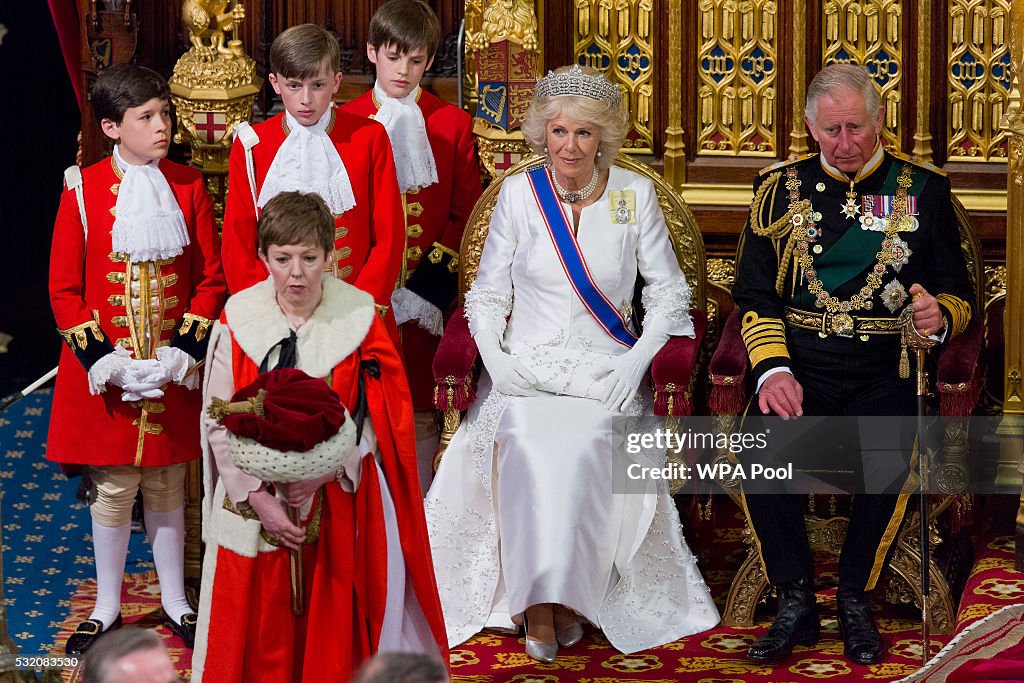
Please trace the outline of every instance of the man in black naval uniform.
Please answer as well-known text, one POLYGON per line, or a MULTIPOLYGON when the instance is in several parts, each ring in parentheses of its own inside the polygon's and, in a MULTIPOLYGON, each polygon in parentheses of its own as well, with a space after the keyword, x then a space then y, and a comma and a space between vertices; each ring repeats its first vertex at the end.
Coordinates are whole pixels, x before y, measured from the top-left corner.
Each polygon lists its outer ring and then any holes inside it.
MULTIPOLYGON (((755 184, 755 195, 741 239, 733 295, 741 315, 741 328, 758 393, 748 412, 782 417, 915 415, 915 389, 896 317, 909 306, 917 333, 947 341, 964 330, 970 320, 973 294, 961 249, 948 180, 940 173, 883 150, 880 141, 883 117, 878 91, 864 67, 834 64, 820 71, 808 87, 804 118, 821 152, 762 170, 755 184)), ((859 454, 865 472, 888 469, 885 492, 855 495, 839 564, 838 617, 846 657, 857 664, 881 662, 886 650, 871 615, 869 598, 899 530, 911 488, 909 461, 914 439, 861 430, 859 454)), ((816 644, 820 629, 815 599, 813 558, 806 538, 802 495, 748 495, 745 503, 769 581, 777 588, 779 608, 771 628, 749 648, 748 658, 762 663, 789 657, 795 644, 816 644)), ((824 464, 832 457, 825 441, 815 454, 824 464)))

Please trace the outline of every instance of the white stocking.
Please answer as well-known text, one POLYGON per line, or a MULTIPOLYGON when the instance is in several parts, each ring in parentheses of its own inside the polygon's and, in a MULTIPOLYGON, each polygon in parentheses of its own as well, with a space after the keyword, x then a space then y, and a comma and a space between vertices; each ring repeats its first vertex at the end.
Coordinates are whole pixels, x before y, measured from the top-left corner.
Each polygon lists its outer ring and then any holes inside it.
POLYGON ((120 612, 122 583, 131 531, 129 523, 114 527, 103 526, 93 518, 92 528, 97 584, 97 596, 94 609, 89 618, 100 620, 104 625, 104 630, 110 627, 120 612))
POLYGON ((178 624, 182 616, 193 611, 186 599, 184 585, 184 508, 180 507, 169 512, 156 512, 144 507, 145 525, 150 539, 161 592, 161 603, 168 616, 178 624))

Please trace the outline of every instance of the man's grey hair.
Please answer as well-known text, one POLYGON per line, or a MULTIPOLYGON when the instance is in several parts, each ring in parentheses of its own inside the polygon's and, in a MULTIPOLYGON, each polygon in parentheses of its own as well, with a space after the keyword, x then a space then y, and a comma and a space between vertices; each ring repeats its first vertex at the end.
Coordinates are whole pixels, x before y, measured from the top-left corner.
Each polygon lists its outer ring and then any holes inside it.
POLYGON ((405 652, 381 652, 365 662, 353 678, 351 683, 447 683, 449 679, 445 668, 441 662, 424 654, 405 652))
POLYGON ((83 657, 82 672, 82 683, 109 683, 112 666, 121 658, 138 652, 158 649, 166 651, 161 638, 151 630, 134 627, 126 627, 102 634, 83 657))
POLYGON ((811 123, 816 125, 817 103, 823 96, 834 98, 838 92, 843 90, 863 94, 867 111, 871 118, 875 117, 881 105, 880 93, 872 77, 864 66, 852 64, 833 64, 824 68, 815 75, 807 90, 805 106, 805 115, 811 123))

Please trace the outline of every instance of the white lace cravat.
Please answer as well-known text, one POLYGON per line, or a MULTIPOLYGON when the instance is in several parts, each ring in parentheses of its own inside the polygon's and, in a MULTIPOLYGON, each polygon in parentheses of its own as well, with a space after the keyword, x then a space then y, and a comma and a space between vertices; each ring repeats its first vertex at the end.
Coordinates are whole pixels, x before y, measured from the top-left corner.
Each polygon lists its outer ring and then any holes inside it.
POLYGON ((380 107, 374 119, 384 125, 390 139, 394 155, 399 187, 402 192, 419 187, 425 187, 438 181, 436 166, 427 134, 422 112, 416 101, 419 93, 419 88, 404 98, 393 98, 387 95, 379 84, 374 84, 374 96, 380 107))
POLYGON ((319 194, 333 214, 340 215, 356 205, 354 195, 348 174, 340 155, 326 131, 332 117, 333 109, 329 108, 319 121, 311 126, 303 126, 286 111, 285 118, 290 132, 279 149, 268 171, 258 198, 258 205, 261 209, 272 198, 281 192, 294 191, 319 194))
POLYGON ((133 262, 149 261, 171 258, 182 254, 184 247, 191 243, 183 214, 165 177, 159 169, 159 159, 143 165, 133 165, 125 161, 115 144, 113 157, 123 176, 118 189, 112 236, 112 249, 116 252, 126 253, 133 262))

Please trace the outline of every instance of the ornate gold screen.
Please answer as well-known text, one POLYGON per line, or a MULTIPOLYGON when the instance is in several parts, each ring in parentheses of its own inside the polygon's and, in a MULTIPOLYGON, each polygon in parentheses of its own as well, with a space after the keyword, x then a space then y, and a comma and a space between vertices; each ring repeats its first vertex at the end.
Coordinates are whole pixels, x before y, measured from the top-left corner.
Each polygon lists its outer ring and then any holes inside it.
POLYGON ((776 77, 778 60, 777 3, 771 0, 736 2, 702 0, 698 6, 699 16, 696 37, 699 45, 697 114, 699 155, 735 155, 775 157, 778 153, 776 102, 776 77))
POLYGON ((883 135, 887 144, 897 150, 903 147, 903 128, 900 111, 901 87, 905 67, 902 36, 904 28, 902 2, 898 0, 828 0, 822 4, 823 18, 823 64, 852 63, 865 65, 873 76, 880 90, 885 113, 883 135))
POLYGON ((1012 79, 1008 37, 1010 0, 948 0, 949 24, 948 32, 949 56, 946 78, 948 85, 948 152, 950 160, 969 161, 1005 161, 1007 156, 1007 132, 1000 129, 1000 121, 1007 107, 1012 79))
POLYGON ((613 80, 621 84, 625 91, 625 100, 628 104, 632 128, 624 144, 622 152, 649 153, 653 152, 653 112, 654 36, 652 32, 654 0, 576 0, 574 9, 575 27, 573 54, 576 61, 604 72, 613 80))

